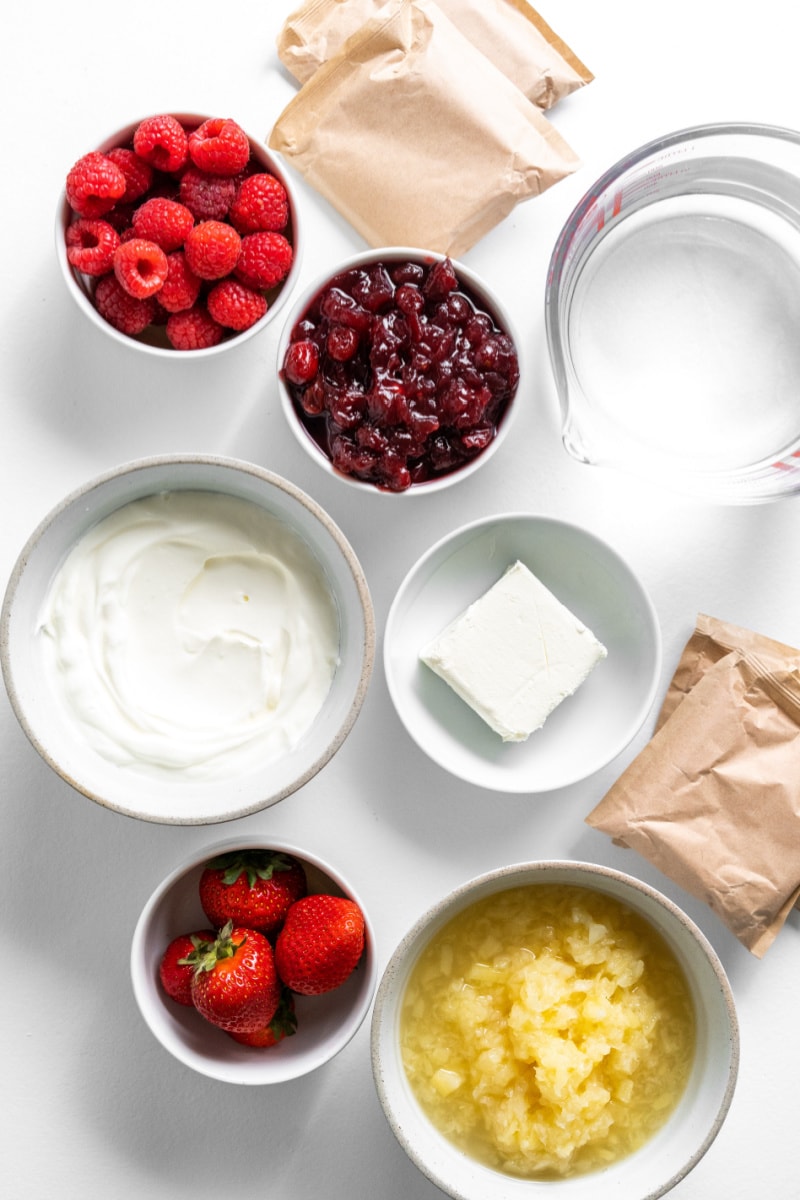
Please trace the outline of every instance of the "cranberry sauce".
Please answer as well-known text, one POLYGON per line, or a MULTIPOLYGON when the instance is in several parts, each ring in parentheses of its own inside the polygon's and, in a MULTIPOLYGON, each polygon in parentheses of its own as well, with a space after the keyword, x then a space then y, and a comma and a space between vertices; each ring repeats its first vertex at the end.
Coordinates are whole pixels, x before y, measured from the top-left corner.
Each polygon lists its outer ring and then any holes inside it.
POLYGON ((398 491, 456 471, 490 445, 517 389, 519 375, 518 358, 512 339, 457 276, 449 259, 424 265, 416 262, 378 262, 339 273, 317 294, 295 326, 281 369, 299 420, 338 470, 385 490, 398 491))

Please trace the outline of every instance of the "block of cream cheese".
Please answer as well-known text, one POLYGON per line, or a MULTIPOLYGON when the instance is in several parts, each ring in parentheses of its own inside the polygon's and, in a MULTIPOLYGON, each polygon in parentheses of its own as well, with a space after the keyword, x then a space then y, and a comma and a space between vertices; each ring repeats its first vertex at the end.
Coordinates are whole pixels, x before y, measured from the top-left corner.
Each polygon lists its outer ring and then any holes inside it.
POLYGON ((420 659, 439 676, 506 742, 524 742, 562 701, 576 691, 599 661, 607 656, 607 650, 592 633, 522 562, 516 561, 493 586, 420 651, 420 659))

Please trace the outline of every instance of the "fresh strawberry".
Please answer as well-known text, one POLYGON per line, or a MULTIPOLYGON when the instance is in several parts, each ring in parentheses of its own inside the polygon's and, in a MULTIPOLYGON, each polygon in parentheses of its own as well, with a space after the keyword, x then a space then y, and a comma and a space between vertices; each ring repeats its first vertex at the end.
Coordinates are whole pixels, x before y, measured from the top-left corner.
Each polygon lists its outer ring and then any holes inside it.
POLYGON ((262 1029, 274 1016, 280 1000, 280 983, 276 974, 273 951, 270 942, 260 933, 228 922, 210 945, 198 947, 181 960, 194 968, 191 984, 191 999, 197 1011, 211 1023, 229 1032, 246 1033, 262 1029))
POLYGON ((192 1007, 191 984, 194 968, 184 961, 189 954, 203 946, 207 946, 215 942, 216 934, 213 930, 203 930, 190 934, 180 935, 171 941, 164 952, 159 967, 159 976, 162 986, 170 998, 180 1004, 192 1007))
POLYGON ((293 903, 307 893, 307 883, 304 868, 299 861, 288 855, 270 850, 234 851, 216 858, 206 865, 199 882, 200 903, 207 917, 218 929, 230 919, 240 925, 263 932, 271 932, 279 927, 293 903))
POLYGON ((287 988, 283 988, 279 1005, 271 1021, 262 1028, 250 1033, 229 1033, 230 1037, 241 1044, 261 1048, 268 1048, 275 1045, 286 1037, 295 1034, 297 1027, 297 1021, 294 998, 287 988))
POLYGON ((307 995, 319 995, 340 986, 354 970, 364 949, 365 927, 363 915, 358 905, 350 899, 324 894, 313 894, 296 901, 289 910, 276 942, 275 961, 279 976, 285 985, 295 992, 307 995))

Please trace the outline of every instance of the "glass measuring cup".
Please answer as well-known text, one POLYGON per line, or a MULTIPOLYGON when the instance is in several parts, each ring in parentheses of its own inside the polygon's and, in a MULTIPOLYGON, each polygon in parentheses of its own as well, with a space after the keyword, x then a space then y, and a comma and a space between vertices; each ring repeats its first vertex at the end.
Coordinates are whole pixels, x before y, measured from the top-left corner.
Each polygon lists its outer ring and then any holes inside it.
POLYGON ((564 447, 580 461, 614 466, 658 480, 675 489, 720 502, 754 502, 800 492, 800 134, 791 130, 754 124, 718 124, 682 130, 642 146, 609 169, 584 196, 562 229, 551 256, 545 298, 546 333, 561 410, 564 447))

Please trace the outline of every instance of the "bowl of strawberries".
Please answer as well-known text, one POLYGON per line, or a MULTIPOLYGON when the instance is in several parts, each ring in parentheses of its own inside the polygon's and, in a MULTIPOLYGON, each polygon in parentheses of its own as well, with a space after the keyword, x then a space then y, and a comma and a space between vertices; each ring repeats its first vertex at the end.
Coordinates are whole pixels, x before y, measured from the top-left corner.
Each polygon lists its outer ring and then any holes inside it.
POLYGON ((275 1084, 304 1075, 329 1061, 350 1041, 367 1015, 377 982, 374 936, 366 909, 354 889, 329 862, 282 839, 268 841, 255 837, 232 839, 201 848, 169 874, 148 899, 136 924, 131 951, 131 972, 134 994, 143 1018, 158 1041, 181 1062, 200 1073, 225 1082, 255 1085, 275 1084))
POLYGON ((297 206, 290 182, 272 154, 231 118, 189 113, 163 113, 145 117, 119 130, 79 157, 67 171, 55 227, 58 259, 70 293, 93 323, 116 339, 153 355, 213 356, 262 330, 281 310, 298 275, 300 256, 297 206))

